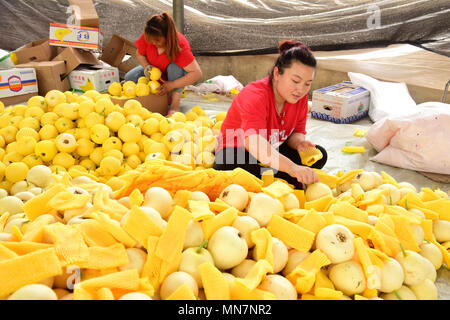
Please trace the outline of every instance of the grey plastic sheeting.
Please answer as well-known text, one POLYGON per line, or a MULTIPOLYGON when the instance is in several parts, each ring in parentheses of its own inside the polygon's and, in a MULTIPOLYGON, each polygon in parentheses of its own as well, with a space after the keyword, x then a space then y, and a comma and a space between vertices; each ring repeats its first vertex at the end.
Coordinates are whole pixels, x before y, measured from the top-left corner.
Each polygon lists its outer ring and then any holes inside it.
MULTIPOLYGON (((235 54, 240 51, 256 53, 260 52, 264 53, 273 52, 281 39, 294 39, 304 42, 316 50, 331 50, 397 43, 409 43, 419 45, 444 55, 450 56, 450 0, 379 0, 373 1, 331 0, 300 1, 296 0, 184 0, 184 32, 195 54, 235 54)), ((29 42, 48 36, 50 22, 66 23, 68 0, 1 0, 0 5, 0 29, 3 30, 0 40, 0 49, 13 50, 29 42)), ((165 11, 172 13, 172 0, 93 0, 100 19, 100 28, 105 34, 105 45, 114 32, 132 41, 136 40, 142 32, 146 20, 153 14, 165 11)))

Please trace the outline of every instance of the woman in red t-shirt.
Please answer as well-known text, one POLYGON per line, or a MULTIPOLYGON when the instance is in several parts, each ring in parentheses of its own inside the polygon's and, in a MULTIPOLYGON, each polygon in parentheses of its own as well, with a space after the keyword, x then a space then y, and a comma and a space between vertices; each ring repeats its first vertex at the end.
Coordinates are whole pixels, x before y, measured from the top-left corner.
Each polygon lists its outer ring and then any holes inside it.
POLYGON ((193 55, 189 44, 184 35, 178 32, 174 20, 166 11, 161 14, 156 14, 150 17, 145 26, 144 32, 136 42, 137 52, 137 59, 140 65, 128 72, 125 76, 125 81, 130 81, 137 82, 140 77, 144 76, 148 73, 152 66, 159 68, 163 74, 161 80, 162 84, 159 90, 158 95, 171 94, 171 102, 169 114, 180 110, 180 100, 184 87, 192 84, 202 77, 201 69, 193 55))
POLYGON ((219 145, 216 151, 214 168, 218 170, 230 170, 240 167, 259 177, 268 169, 272 169, 277 177, 285 180, 297 188, 304 188, 304 184, 318 182, 318 175, 309 167, 301 165, 299 151, 314 147, 322 151, 323 157, 311 167, 322 168, 327 160, 327 154, 325 149, 305 139, 306 131, 305 129, 308 109, 308 93, 315 73, 316 61, 310 49, 305 44, 291 40, 281 42, 279 48, 279 55, 269 75, 262 79, 249 84, 235 97, 222 124, 219 139, 219 145))

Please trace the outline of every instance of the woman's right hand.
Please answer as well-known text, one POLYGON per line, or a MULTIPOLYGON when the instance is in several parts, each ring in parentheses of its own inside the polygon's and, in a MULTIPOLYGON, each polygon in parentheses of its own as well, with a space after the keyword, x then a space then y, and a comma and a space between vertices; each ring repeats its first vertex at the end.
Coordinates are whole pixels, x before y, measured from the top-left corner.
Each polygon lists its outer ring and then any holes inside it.
POLYGON ((290 169, 289 175, 296 178, 299 182, 306 184, 310 184, 312 183, 319 182, 319 179, 316 173, 311 168, 303 166, 298 165, 294 165, 291 170, 290 169))

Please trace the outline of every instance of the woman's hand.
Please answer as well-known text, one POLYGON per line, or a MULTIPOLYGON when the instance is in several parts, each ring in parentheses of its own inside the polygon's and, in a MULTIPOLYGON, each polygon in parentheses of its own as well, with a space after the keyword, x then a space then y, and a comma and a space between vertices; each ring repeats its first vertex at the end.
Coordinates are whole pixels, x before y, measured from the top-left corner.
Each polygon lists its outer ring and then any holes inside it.
POLYGON ((305 184, 309 184, 317 182, 319 182, 319 179, 316 173, 311 168, 303 166, 296 165, 291 168, 291 170, 287 173, 291 176, 295 178, 300 182, 305 184))
POLYGON ((312 148, 315 148, 315 144, 312 143, 312 142, 305 140, 300 142, 299 142, 297 146, 297 151, 300 152, 300 151, 312 148))
POLYGON ((158 88, 158 92, 157 95, 161 96, 165 94, 169 94, 175 88, 172 81, 165 81, 161 79, 158 80, 162 82, 162 85, 158 88))

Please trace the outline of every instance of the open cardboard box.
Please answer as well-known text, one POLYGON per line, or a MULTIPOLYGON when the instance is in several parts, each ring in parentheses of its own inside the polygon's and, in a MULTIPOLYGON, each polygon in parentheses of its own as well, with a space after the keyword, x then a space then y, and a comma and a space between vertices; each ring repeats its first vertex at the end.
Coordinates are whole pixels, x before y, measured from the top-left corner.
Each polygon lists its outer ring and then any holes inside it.
POLYGON ((157 112, 165 116, 167 115, 168 111, 168 95, 158 96, 160 95, 151 94, 150 95, 126 99, 121 99, 111 96, 111 99, 114 104, 119 104, 122 108, 126 101, 133 99, 139 101, 143 107, 147 108, 150 112, 157 112))
POLYGON ((51 46, 47 37, 43 39, 37 40, 29 43, 19 48, 15 52, 18 60, 18 64, 21 64, 30 62, 49 61, 53 59, 58 53, 57 47, 51 46))
POLYGON ((70 86, 69 79, 64 77, 65 72, 66 68, 63 61, 43 61, 41 62, 30 62, 25 64, 17 65, 16 68, 34 68, 36 71, 37 80, 38 84, 38 89, 39 95, 44 96, 48 91, 53 90, 59 90, 63 92, 70 90, 70 86))
POLYGON ((96 57, 93 52, 79 49, 70 47, 64 49, 61 53, 54 58, 53 61, 63 61, 65 65, 66 69, 64 76, 68 75, 74 70, 81 65, 87 65, 89 66, 100 65, 101 63, 96 57))
POLYGON ((99 58, 101 60, 107 63, 112 66, 118 67, 121 72, 127 72, 133 68, 138 65, 136 58, 137 49, 134 43, 116 34, 113 34, 110 40, 99 58), (123 61, 126 54, 132 56, 127 61, 123 61))
POLYGON ((99 18, 94 4, 92 0, 69 0, 69 11, 70 15, 69 20, 69 24, 90 27, 99 28, 99 18))

